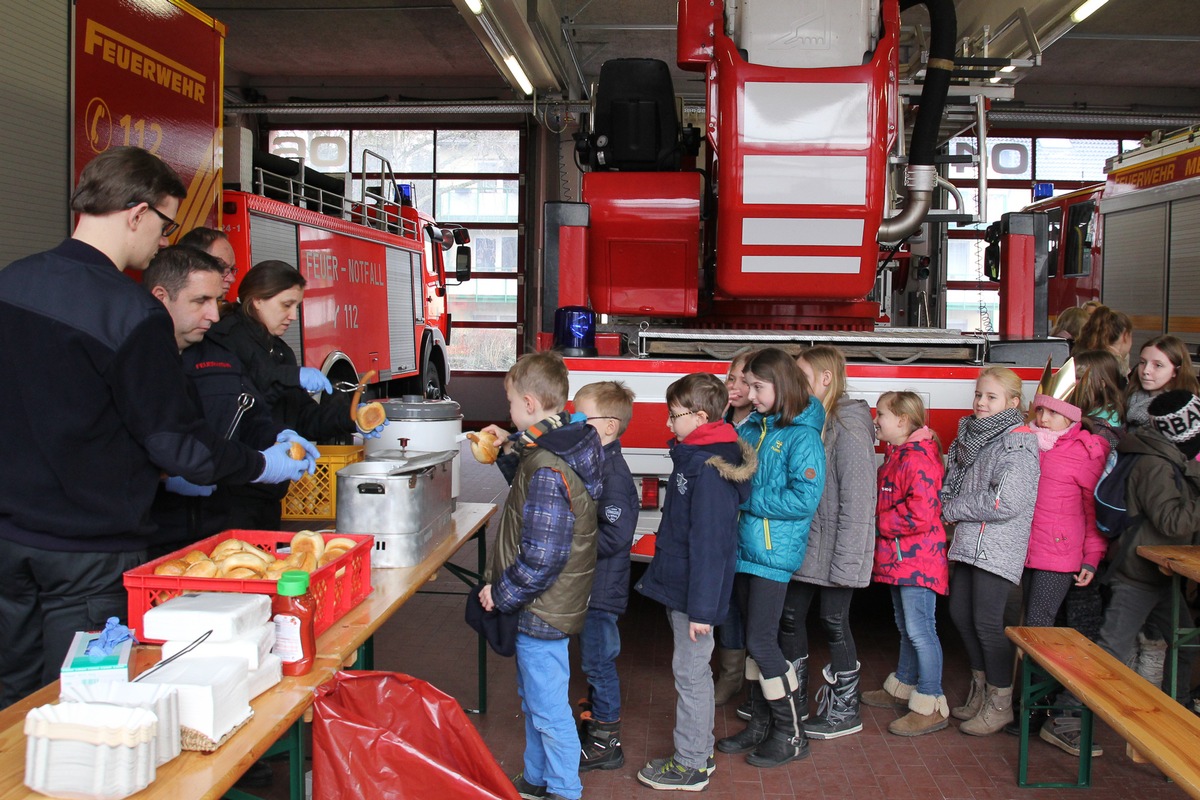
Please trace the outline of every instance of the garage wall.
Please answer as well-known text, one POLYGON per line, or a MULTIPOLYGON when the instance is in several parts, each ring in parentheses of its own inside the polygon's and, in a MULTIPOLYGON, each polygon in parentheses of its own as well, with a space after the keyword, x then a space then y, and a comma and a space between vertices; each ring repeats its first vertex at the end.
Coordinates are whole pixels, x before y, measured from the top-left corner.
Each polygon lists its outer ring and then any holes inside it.
POLYGON ((69 122, 69 3, 64 0, 7 0, 0 37, 0 107, 11 113, 0 128, 0 151, 6 155, 0 174, 0 269, 20 257, 53 247, 69 233, 70 217, 68 205, 70 187, 69 122))

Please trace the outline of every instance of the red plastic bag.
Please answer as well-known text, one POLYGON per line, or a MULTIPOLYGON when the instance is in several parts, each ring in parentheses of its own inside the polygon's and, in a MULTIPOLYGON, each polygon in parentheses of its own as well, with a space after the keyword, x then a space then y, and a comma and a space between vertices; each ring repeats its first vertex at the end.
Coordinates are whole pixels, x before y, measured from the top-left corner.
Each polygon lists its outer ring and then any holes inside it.
POLYGON ((312 730, 313 744, 313 800, 344 800, 357 797, 384 800, 428 800, 432 798, 477 798, 491 800, 519 800, 516 790, 455 700, 426 682, 404 674, 366 671, 339 672, 316 692, 312 730))

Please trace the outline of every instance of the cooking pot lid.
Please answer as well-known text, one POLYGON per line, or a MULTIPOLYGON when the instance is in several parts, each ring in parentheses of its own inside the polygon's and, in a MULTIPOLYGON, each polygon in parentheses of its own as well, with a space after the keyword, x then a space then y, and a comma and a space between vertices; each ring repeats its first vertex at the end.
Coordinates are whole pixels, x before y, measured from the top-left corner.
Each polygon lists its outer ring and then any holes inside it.
POLYGON ((375 477, 380 478, 403 475, 428 468, 452 460, 458 453, 454 451, 438 451, 436 452, 413 452, 404 458, 394 458, 389 460, 357 462, 341 468, 337 473, 338 477, 354 478, 375 477))
POLYGON ((381 401, 385 409, 388 420, 396 421, 407 420, 440 420, 457 419, 461 417, 460 404, 448 398, 439 400, 426 400, 417 395, 407 395, 401 398, 397 398, 381 401))

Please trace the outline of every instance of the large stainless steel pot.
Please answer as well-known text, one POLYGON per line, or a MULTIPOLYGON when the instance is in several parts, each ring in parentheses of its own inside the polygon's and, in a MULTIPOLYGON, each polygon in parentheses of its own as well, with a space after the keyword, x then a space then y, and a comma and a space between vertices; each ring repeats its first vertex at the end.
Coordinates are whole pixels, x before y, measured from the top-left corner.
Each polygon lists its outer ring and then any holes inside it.
POLYGON ((365 444, 366 461, 388 461, 407 457, 415 453, 453 451, 454 457, 451 468, 452 485, 451 492, 452 501, 456 501, 460 492, 458 448, 462 440, 462 416, 459 404, 451 399, 427 400, 417 395, 407 395, 401 398, 380 401, 384 406, 389 422, 378 439, 366 439, 365 444))
POLYGON ((383 568, 414 566, 422 561, 450 530, 452 510, 451 495, 451 466, 458 451, 443 451, 430 453, 413 453, 407 458, 385 461, 365 461, 346 466, 337 473, 337 494, 336 527, 339 532, 368 533, 375 535, 375 548, 372 554, 372 568, 383 568))

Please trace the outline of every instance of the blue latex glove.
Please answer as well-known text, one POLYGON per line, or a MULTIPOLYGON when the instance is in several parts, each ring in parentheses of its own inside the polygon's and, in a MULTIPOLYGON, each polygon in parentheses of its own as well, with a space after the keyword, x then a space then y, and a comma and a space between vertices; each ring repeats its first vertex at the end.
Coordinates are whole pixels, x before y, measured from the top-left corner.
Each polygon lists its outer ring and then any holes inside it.
POLYGON ((297 480, 305 474, 313 474, 315 470, 315 460, 308 456, 301 460, 292 459, 289 453, 291 442, 281 441, 261 452, 265 460, 264 471, 251 483, 277 483, 297 480))
POLYGON ((318 449, 313 443, 301 436, 293 430, 289 429, 283 429, 277 436, 276 442, 285 442, 289 443, 293 442, 301 444, 310 458, 315 462, 321 457, 318 449))
POLYGON ((164 485, 165 490, 182 496, 193 497, 206 497, 212 495, 216 489, 216 485, 196 485, 179 476, 171 476, 166 478, 164 485))
POLYGON ((85 649, 85 653, 91 661, 100 661, 112 653, 116 646, 131 638, 136 645, 137 641, 133 636, 129 628, 120 624, 119 617, 109 617, 103 630, 98 638, 89 643, 85 649))
POLYGON ((299 367, 299 380, 300 384, 304 390, 310 393, 324 392, 328 394, 332 394, 333 390, 332 384, 320 369, 309 367, 299 367))
MULTIPOLYGON (((363 437, 365 439, 376 439, 381 438, 383 429, 390 423, 385 417, 384 422, 380 425, 370 431, 365 431, 356 424, 359 432, 363 437)), ((358 412, 367 405, 366 403, 360 403, 357 408, 358 412)))

